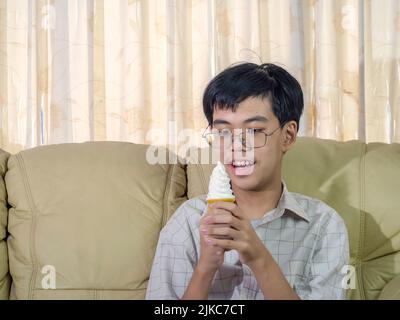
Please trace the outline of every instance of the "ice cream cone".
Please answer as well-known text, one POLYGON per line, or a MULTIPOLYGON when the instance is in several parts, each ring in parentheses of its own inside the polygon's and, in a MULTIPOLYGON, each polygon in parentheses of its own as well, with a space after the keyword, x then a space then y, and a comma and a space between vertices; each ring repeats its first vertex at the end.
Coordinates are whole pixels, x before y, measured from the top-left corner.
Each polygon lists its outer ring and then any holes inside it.
POLYGON ((210 178, 209 191, 206 199, 208 206, 213 203, 218 202, 235 202, 235 197, 232 191, 230 184, 230 179, 225 169, 224 165, 219 161, 217 165, 214 169, 210 178))
MULTIPOLYGON (((210 178, 209 189, 206 200, 207 202, 207 208, 210 209, 210 205, 217 202, 228 202, 235 203, 235 197, 231 188, 230 178, 225 169, 224 165, 220 162, 218 162, 216 167, 214 168, 210 178)), ((215 236, 216 238, 221 239, 233 239, 227 236, 215 236)), ((229 227, 229 224, 219 224, 220 227, 229 227)))

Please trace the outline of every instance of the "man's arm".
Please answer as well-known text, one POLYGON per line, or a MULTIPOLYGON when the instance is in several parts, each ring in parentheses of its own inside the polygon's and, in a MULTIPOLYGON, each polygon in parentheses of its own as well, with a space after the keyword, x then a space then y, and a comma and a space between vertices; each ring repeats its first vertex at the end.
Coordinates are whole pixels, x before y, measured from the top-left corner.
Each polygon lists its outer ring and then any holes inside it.
POLYGON ((215 272, 208 272, 200 268, 196 268, 193 274, 187 289, 186 289, 185 293, 182 298, 182 300, 204 300, 208 299, 208 295, 210 291, 212 282, 215 272))
POLYGON ((343 267, 348 266, 349 262, 349 245, 347 229, 343 220, 333 209, 329 208, 321 222, 319 236, 310 260, 310 273, 308 276, 308 282, 304 285, 298 286, 297 291, 299 295, 302 299, 323 300, 327 299, 332 300, 339 300, 346 299, 346 286, 343 282, 345 274, 343 274, 343 267))
POLYGON ((251 262, 247 264, 252 271, 263 294, 265 299, 272 300, 300 300, 300 298, 292 288, 286 279, 279 266, 274 259, 267 249, 264 246, 263 255, 258 261, 251 262))
POLYGON ((206 212, 200 221, 200 255, 199 262, 195 269, 189 284, 182 299, 187 300, 207 300, 211 287, 212 281, 217 270, 223 264, 224 258, 224 249, 211 244, 211 240, 207 234, 205 225, 205 221, 210 221, 206 212))
POLYGON ((146 299, 162 300, 179 299, 183 296, 188 285, 190 277, 194 271, 197 263, 194 253, 195 251, 195 244, 193 238, 186 235, 191 232, 188 226, 187 217, 191 208, 188 204, 183 204, 176 212, 160 233, 146 294, 146 299))
POLYGON ((342 268, 349 264, 349 249, 347 229, 341 217, 332 209, 330 212, 325 215, 325 219, 320 229, 320 235, 314 251, 310 260, 310 274, 307 282, 303 286, 299 286, 298 294, 291 288, 281 271, 279 266, 274 260, 268 251, 266 251, 267 255, 255 262, 251 262, 249 266, 252 270, 263 293, 265 298, 272 299, 344 299, 346 292, 342 285, 343 277, 342 268))
POLYGON ((309 279, 307 283, 302 284, 296 292, 292 289, 272 256, 258 237, 250 223, 244 219, 241 211, 235 204, 223 203, 218 203, 219 209, 213 210, 221 213, 213 216, 211 223, 218 223, 229 224, 231 228, 209 228, 209 233, 220 236, 224 235, 229 236, 233 240, 212 239, 212 243, 226 249, 233 249, 238 250, 241 262, 250 267, 265 298, 272 299, 345 299, 345 290, 342 286, 343 275, 341 273, 342 268, 348 264, 349 258, 349 247, 347 229, 341 217, 332 209, 323 216, 324 220, 321 224, 319 239, 312 254, 309 279))

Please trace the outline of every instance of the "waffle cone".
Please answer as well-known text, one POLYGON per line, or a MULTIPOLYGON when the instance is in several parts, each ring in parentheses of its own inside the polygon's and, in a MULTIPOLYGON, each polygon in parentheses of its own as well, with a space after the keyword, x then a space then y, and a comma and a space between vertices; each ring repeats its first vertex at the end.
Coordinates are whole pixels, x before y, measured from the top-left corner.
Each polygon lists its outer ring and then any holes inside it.
POLYGON ((216 199, 208 199, 207 202, 208 206, 212 204, 212 203, 219 202, 230 202, 234 203, 235 202, 235 198, 218 198, 216 199))

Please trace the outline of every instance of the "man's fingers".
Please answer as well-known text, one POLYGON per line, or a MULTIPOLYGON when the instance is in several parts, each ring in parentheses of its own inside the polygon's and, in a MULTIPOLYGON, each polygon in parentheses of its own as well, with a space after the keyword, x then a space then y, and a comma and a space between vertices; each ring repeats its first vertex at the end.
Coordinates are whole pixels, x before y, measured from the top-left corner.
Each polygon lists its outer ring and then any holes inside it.
POLYGON ((236 210, 234 209, 238 206, 234 203, 232 202, 227 202, 219 201, 221 202, 216 202, 211 205, 211 208, 219 208, 224 209, 229 211, 236 210))
POLYGON ((227 226, 209 225, 211 226, 206 227, 204 226, 202 230, 201 230, 204 235, 207 235, 216 238, 229 238, 238 239, 240 236, 240 232, 227 226))
POLYGON ((211 209, 207 212, 209 216, 219 215, 223 214, 227 214, 231 215, 233 214, 229 211, 225 209, 221 208, 213 208, 211 209))
POLYGON ((238 241, 227 239, 216 239, 210 238, 211 244, 215 246, 217 246, 223 248, 227 250, 231 250, 232 249, 236 250, 240 252, 241 248, 241 243, 238 241))
POLYGON ((204 220, 204 224, 216 224, 229 225, 234 228, 238 230, 242 229, 241 228, 241 221, 230 213, 219 213, 221 214, 211 215, 206 219, 204 220))
POLYGON ((210 209, 205 212, 200 219, 200 222, 203 223, 203 222, 208 220, 209 218, 210 217, 223 214, 227 214, 232 215, 231 212, 224 209, 217 209, 213 208, 215 209, 210 209))
POLYGON ((232 213, 240 219, 242 219, 244 218, 236 203, 226 202, 216 202, 211 205, 211 209, 223 209, 232 213))
POLYGON ((232 237, 224 235, 209 235, 212 237, 216 239, 232 239, 232 237))

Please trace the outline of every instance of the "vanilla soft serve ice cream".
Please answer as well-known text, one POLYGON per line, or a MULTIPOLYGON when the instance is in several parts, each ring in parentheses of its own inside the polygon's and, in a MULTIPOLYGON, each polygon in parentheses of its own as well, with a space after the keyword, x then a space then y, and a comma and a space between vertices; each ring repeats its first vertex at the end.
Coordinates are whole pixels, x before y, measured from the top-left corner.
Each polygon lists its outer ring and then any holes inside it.
POLYGON ((210 178, 208 195, 206 200, 210 203, 218 201, 224 201, 233 202, 235 201, 235 197, 231 188, 229 175, 227 173, 223 164, 219 160, 216 167, 213 170, 210 178))

